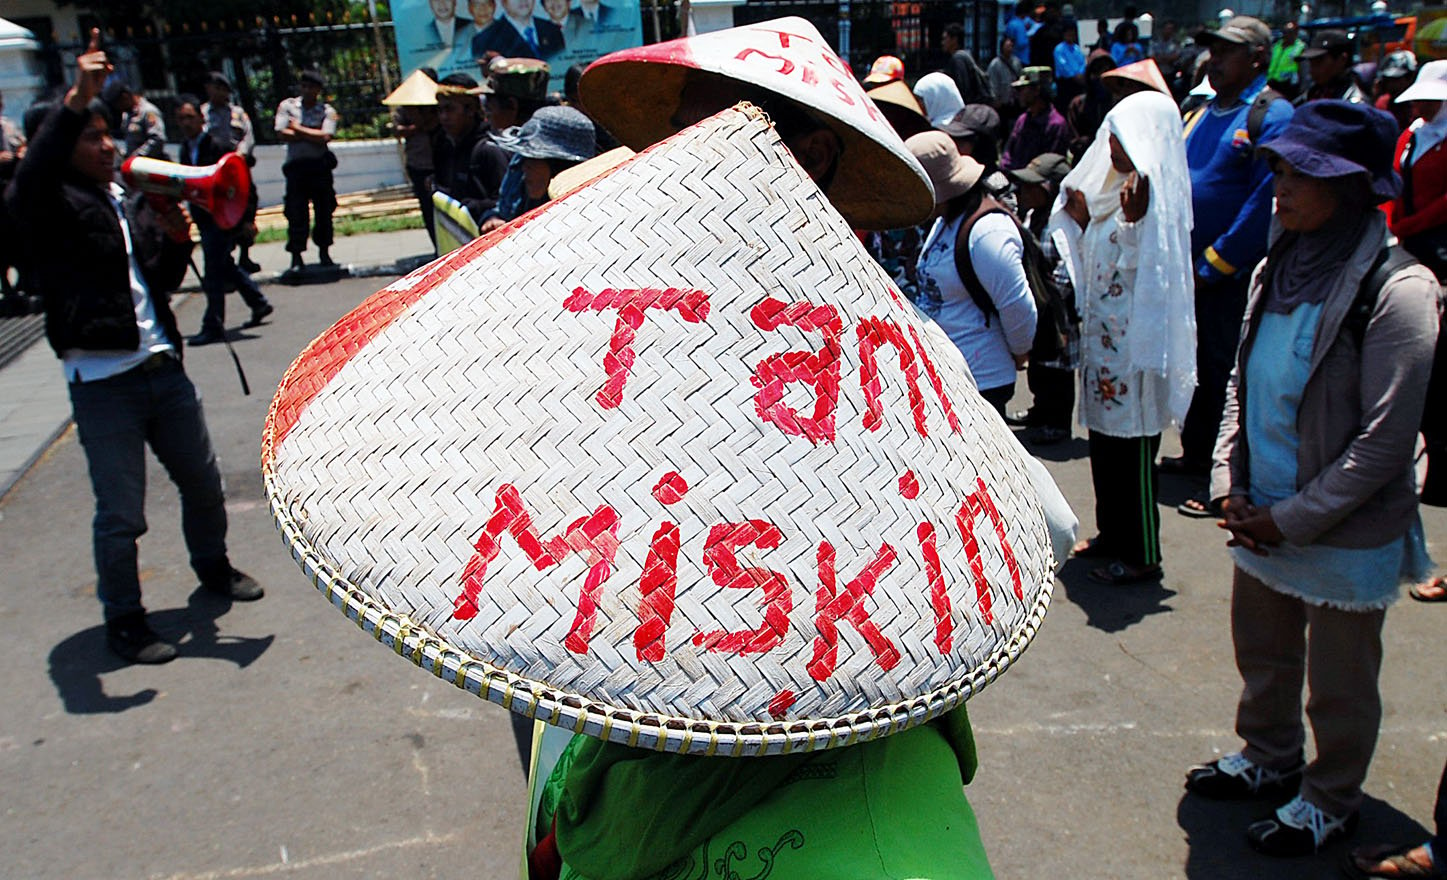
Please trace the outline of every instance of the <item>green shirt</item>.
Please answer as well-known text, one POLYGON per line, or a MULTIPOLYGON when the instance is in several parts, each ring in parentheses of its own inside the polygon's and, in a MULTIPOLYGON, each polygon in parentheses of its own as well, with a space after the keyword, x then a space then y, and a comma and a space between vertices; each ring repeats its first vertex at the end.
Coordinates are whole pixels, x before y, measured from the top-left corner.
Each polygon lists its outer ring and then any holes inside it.
POLYGON ((562 880, 718 880, 743 876, 755 880, 896 880, 980 880, 993 877, 963 785, 975 772, 974 744, 963 707, 930 724, 851 747, 770 758, 711 758, 642 752, 580 736, 573 739, 545 785, 540 807, 540 829, 554 825, 563 862, 562 880))
POLYGON ((1299 39, 1289 46, 1279 40, 1273 47, 1267 77, 1268 81, 1276 81, 1296 84, 1299 80, 1298 57, 1306 47, 1306 43, 1299 39))

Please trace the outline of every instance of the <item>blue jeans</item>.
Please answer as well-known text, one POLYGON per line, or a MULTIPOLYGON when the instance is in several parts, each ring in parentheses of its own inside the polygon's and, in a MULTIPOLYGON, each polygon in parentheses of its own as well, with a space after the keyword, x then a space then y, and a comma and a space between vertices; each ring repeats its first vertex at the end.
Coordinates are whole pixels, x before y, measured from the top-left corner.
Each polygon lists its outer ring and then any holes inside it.
POLYGON ((107 379, 69 385, 75 423, 86 456, 96 504, 93 532, 98 594, 106 620, 143 610, 138 572, 137 539, 147 530, 144 512, 146 449, 148 443, 180 491, 183 532, 192 567, 203 580, 222 576, 230 570, 225 541, 227 524, 222 483, 197 392, 177 360, 155 368, 139 367, 107 379))
POLYGON ((235 288, 249 308, 256 310, 266 305, 268 301, 250 276, 238 267, 232 255, 235 242, 232 232, 221 230, 215 223, 198 215, 196 219, 200 236, 205 268, 203 282, 207 305, 202 320, 202 331, 224 332, 225 323, 225 296, 228 289, 235 288))

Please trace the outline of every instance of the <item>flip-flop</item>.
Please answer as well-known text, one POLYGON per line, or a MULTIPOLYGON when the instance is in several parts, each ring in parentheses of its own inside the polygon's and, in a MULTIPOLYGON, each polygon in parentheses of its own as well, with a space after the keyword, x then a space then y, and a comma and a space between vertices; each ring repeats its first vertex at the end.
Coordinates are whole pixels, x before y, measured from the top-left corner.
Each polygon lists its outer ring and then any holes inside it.
POLYGON ((1447 877, 1447 868, 1440 864, 1428 867, 1408 858, 1406 853, 1422 845, 1418 843, 1399 846, 1383 845, 1353 849, 1346 857, 1344 866, 1349 876, 1360 878, 1441 878, 1447 877), (1365 860, 1380 866, 1388 866, 1388 871, 1379 871, 1363 867, 1360 860, 1365 860))
POLYGON ((1438 577, 1424 583, 1416 585, 1409 590, 1410 597, 1418 602, 1431 603, 1447 602, 1447 584, 1442 577, 1438 577))
POLYGON ((1217 506, 1211 503, 1205 495, 1199 494, 1187 499, 1176 508, 1179 514, 1193 518, 1216 518, 1221 515, 1217 506))
POLYGON ((1090 571, 1087 576, 1095 582, 1112 586, 1126 586, 1141 583, 1161 581, 1162 568, 1158 565, 1131 567, 1119 562, 1115 562, 1090 571))

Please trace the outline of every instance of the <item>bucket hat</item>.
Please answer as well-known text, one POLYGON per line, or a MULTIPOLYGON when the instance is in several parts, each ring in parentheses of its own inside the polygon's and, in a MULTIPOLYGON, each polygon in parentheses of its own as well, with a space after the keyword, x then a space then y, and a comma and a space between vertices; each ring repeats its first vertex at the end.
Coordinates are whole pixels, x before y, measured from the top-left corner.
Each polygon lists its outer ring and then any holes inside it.
POLYGON ((596 156, 596 131, 590 119, 580 111, 568 106, 549 106, 538 109, 526 123, 494 135, 493 139, 503 150, 526 158, 551 159, 580 162, 596 156))
POLYGON ((969 191, 984 174, 985 168, 981 163, 971 157, 960 154, 952 138, 943 131, 931 131, 910 138, 905 144, 929 175, 935 191, 937 204, 943 204, 969 191))
POLYGON ((1415 82, 1396 98, 1396 103, 1408 103, 1414 101, 1447 101, 1447 60, 1434 60, 1423 65, 1419 70, 1415 82))
POLYGON ((600 58, 588 67, 579 83, 580 98, 596 120, 625 145, 639 151, 675 133, 677 126, 673 122, 686 86, 701 72, 785 99, 831 128, 844 146, 827 196, 856 229, 889 229, 912 225, 930 214, 934 201, 925 175, 882 114, 814 26, 802 18, 788 17, 620 51, 600 58))
POLYGON ((887 55, 877 57, 863 81, 864 86, 881 85, 891 82, 903 81, 905 74, 904 64, 898 57, 887 55))
MULTIPOLYGON (((974 388, 960 352, 937 326, 920 318, 755 108, 742 104, 679 132, 584 186, 388 285, 311 342, 283 376, 264 426, 262 465, 266 496, 286 546, 312 584, 340 611, 402 659, 487 700, 566 729, 645 750, 741 757, 845 746, 902 731, 949 712, 1009 669, 1040 627, 1054 583, 1053 555, 1027 455, 974 388)), ((377 711, 404 711, 405 696, 376 693, 377 711)))
POLYGON ((1286 162, 1302 174, 1316 178, 1336 178, 1359 174, 1367 176, 1373 193, 1383 202, 1399 195, 1402 183, 1392 166, 1394 148, 1398 135, 1397 124, 1391 115, 1366 105, 1338 100, 1317 100, 1302 105, 1278 136, 1262 144, 1261 150, 1286 162))
POLYGON ((919 100, 903 80, 896 80, 886 84, 868 88, 867 94, 888 121, 900 138, 904 139, 924 131, 928 131, 931 127, 929 119, 925 116, 919 100))

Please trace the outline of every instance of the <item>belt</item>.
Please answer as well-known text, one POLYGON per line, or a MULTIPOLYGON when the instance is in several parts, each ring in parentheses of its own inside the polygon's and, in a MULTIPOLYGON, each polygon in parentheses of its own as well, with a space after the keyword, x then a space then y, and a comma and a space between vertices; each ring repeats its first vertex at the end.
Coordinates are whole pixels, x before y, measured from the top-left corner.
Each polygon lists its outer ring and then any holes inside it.
POLYGON ((148 373, 154 372, 172 367, 179 363, 178 359, 170 353, 157 351, 132 370, 148 373))

